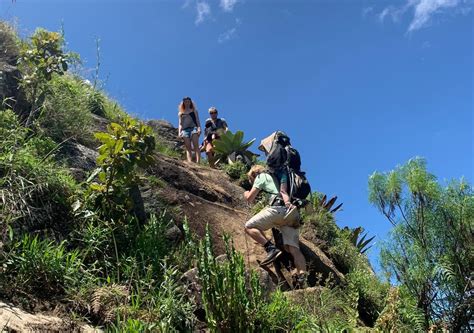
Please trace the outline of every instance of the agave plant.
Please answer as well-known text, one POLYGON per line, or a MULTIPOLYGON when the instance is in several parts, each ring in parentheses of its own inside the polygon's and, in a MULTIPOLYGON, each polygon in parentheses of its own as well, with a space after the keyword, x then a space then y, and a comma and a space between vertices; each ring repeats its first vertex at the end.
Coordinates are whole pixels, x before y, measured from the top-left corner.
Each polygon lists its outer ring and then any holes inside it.
POLYGON ((252 161, 252 158, 256 155, 247 149, 255 142, 255 138, 245 143, 243 139, 244 134, 241 130, 234 133, 227 131, 216 140, 214 142, 214 149, 216 153, 216 157, 218 158, 217 162, 229 163, 230 164, 234 163, 236 160, 243 159, 242 162, 246 164, 252 161))
POLYGON ((376 236, 370 237, 372 238, 366 239, 369 233, 362 234, 364 230, 362 227, 358 227, 350 230, 349 238, 351 242, 359 251, 362 255, 364 253, 372 247, 372 246, 373 245, 367 246, 375 237, 376 236), (358 237, 361 236, 360 238, 358 237))

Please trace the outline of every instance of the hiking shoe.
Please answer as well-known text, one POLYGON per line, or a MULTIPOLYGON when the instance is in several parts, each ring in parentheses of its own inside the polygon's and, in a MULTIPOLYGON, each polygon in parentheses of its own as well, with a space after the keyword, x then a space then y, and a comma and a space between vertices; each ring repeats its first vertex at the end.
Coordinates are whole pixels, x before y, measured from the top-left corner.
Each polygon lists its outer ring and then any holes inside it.
POLYGON ((304 289, 305 287, 306 277, 304 273, 300 274, 294 274, 292 277, 292 281, 293 289, 304 289))
POLYGON ((280 250, 275 247, 271 247, 267 252, 267 255, 265 259, 259 264, 262 265, 267 265, 269 264, 279 257, 282 253, 280 250))

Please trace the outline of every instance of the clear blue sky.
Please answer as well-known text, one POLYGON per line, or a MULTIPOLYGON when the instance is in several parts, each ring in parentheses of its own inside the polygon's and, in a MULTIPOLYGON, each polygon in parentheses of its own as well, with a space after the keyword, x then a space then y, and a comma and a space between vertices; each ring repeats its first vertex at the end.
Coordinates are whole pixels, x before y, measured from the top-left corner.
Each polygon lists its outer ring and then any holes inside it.
MULTIPOLYGON (((441 180, 464 177, 472 184, 474 167, 473 70, 473 1, 463 0, 344 1, 196 0, 156 1, 52 1, 0 0, 0 18, 10 20, 17 18, 18 29, 22 35, 28 35, 38 26, 57 31, 63 22, 69 49, 80 53, 87 69, 95 68, 95 38, 101 39, 101 78, 106 81, 105 89, 130 112, 146 119, 163 118, 177 124, 177 103, 187 94, 196 100, 202 118, 206 117, 208 107, 215 105, 233 130, 242 129, 247 138, 262 138, 277 129, 285 130, 302 155, 303 163, 314 189, 338 197, 344 204, 344 211, 336 215, 340 226, 362 226, 379 241, 385 238, 391 226, 368 202, 367 180, 371 172, 389 170, 415 156, 426 157, 429 169, 441 180)), ((377 267, 378 249, 374 249, 369 256, 377 267)))

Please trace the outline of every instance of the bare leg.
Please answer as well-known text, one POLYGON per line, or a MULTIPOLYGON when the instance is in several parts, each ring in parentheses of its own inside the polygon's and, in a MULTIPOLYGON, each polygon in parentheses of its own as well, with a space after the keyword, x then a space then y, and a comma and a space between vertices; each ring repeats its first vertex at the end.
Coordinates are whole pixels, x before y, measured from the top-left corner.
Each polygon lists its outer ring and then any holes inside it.
POLYGON ((305 273, 306 271, 306 262, 305 258, 299 248, 297 248, 293 246, 285 245, 285 250, 291 254, 294 260, 296 268, 298 274, 305 273))
POLYGON ((192 137, 192 141, 193 149, 195 153, 196 157, 196 163, 200 164, 200 154, 199 141, 199 137, 197 134, 193 134, 192 137))
POLYGON ((206 152, 208 161, 211 168, 213 168, 215 167, 215 163, 213 149, 212 143, 207 143, 206 146, 206 152))
POLYGON ((266 244, 268 240, 267 239, 262 231, 256 228, 249 228, 245 227, 245 232, 253 239, 262 246, 266 244))
POLYGON ((185 147, 186 151, 187 159, 188 162, 192 162, 192 154, 191 139, 186 137, 183 137, 185 147))

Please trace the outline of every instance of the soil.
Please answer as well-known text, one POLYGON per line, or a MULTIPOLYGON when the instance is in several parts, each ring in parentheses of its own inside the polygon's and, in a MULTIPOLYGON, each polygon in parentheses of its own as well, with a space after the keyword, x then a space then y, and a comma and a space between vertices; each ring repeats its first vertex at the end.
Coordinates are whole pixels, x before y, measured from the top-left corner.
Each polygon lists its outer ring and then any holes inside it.
POLYGON ((236 184, 232 183, 230 179, 223 171, 196 164, 178 160, 158 154, 156 164, 147 171, 153 175, 165 181, 167 185, 161 188, 157 187, 152 187, 142 193, 148 212, 153 205, 157 211, 160 206, 156 201, 161 201, 170 206, 178 206, 181 214, 180 219, 186 218, 191 230, 199 237, 204 237, 207 224, 215 244, 216 254, 223 254, 225 249, 222 235, 227 234, 232 237, 235 248, 245 254, 248 263, 257 265, 256 260, 264 255, 264 250, 244 233, 244 224, 251 216, 250 208, 245 201, 243 197, 244 190, 236 184))

